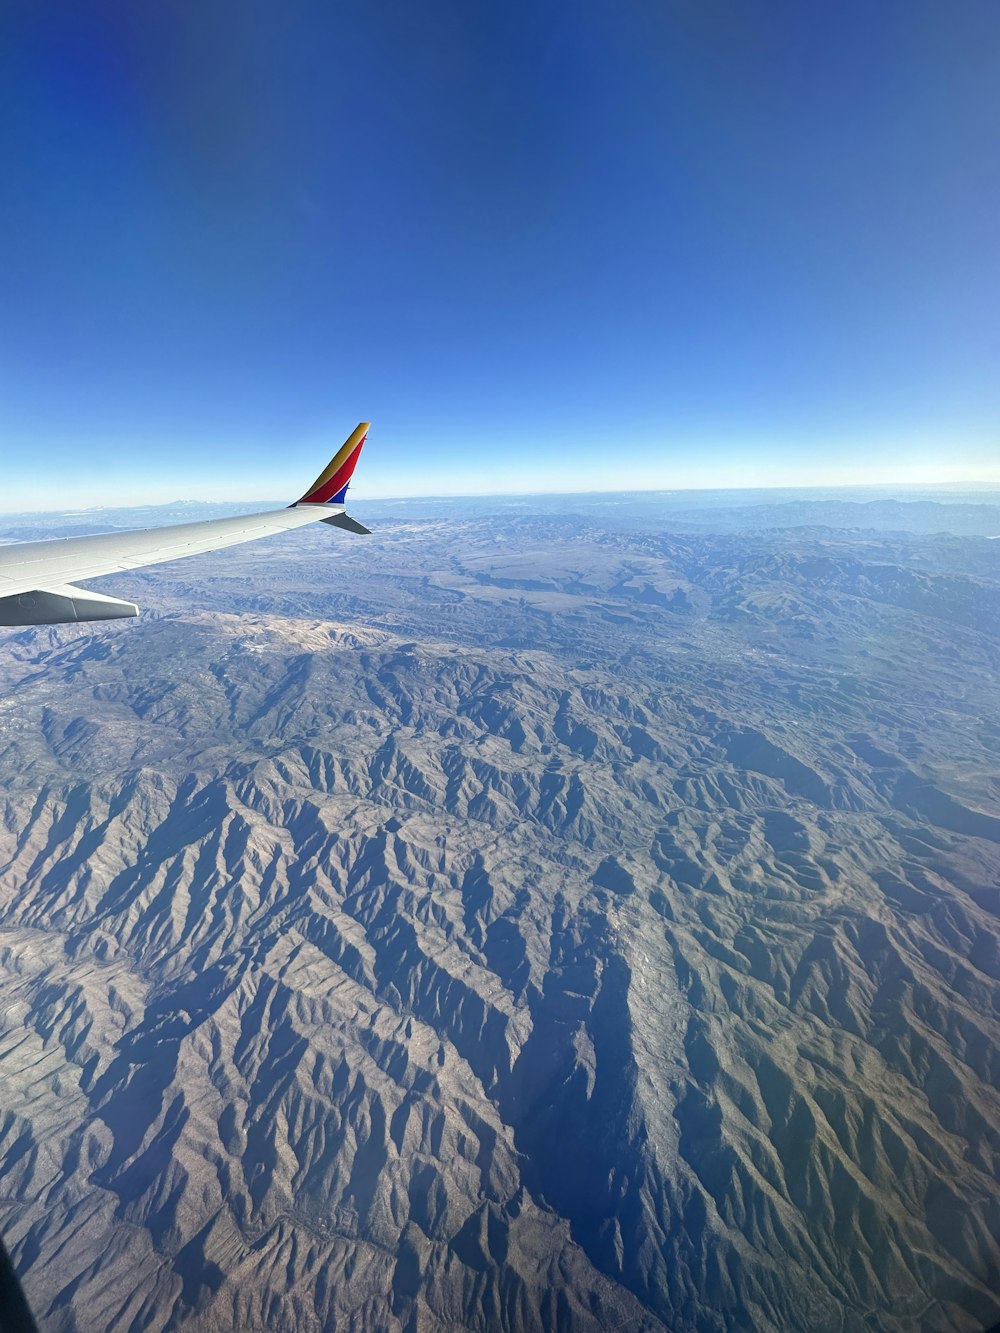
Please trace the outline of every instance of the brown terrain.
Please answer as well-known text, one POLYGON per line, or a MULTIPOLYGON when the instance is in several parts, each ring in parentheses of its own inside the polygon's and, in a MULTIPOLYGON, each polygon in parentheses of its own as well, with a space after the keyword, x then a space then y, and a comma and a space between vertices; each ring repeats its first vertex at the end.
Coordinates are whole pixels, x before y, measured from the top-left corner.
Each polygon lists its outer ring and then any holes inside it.
POLYGON ((100 584, 145 606, 133 624, 0 632, 0 1226, 44 1330, 353 1330, 634 1330, 972 1333, 1000 1317, 1000 543, 977 537, 815 528, 677 532, 569 505, 540 512, 483 505, 469 518, 456 506, 384 509, 371 539, 311 532, 100 584))

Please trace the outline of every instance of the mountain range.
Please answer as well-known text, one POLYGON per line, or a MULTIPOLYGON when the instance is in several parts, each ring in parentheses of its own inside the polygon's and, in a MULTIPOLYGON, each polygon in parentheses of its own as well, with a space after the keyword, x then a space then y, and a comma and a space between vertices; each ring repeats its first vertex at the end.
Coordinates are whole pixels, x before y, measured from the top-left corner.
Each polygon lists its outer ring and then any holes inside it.
MULTIPOLYGON (((617 510, 610 499, 372 507, 373 538, 311 531, 100 583, 145 608, 134 624, 0 631, 0 1226, 42 1327, 54 1330, 417 1330, 940 1331, 971 1333, 1000 1317, 1000 717, 1000 544, 959 532, 832 526, 829 512, 798 501, 793 525, 720 515, 617 510)), ((6 522, 6 537, 35 531, 28 517, 6 522)))

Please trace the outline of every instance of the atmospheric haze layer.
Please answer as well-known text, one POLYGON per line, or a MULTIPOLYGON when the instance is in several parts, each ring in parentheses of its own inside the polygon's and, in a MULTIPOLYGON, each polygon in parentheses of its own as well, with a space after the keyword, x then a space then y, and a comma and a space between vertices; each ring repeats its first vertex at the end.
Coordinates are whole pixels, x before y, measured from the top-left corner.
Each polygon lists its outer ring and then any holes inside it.
MULTIPOLYGON (((99 584, 145 608, 132 625, 11 630, 0 633, 0 1227, 44 1329, 66 1333, 138 1330, 578 1331, 971 1333, 1000 1317, 1000 724, 1000 507, 965 499, 736 505, 606 497, 354 506, 377 533, 363 540, 310 531, 99 584)), ((5 539, 51 535, 38 516, 0 522, 5 539)), ((136 526, 145 516, 114 512, 75 523, 136 526)))

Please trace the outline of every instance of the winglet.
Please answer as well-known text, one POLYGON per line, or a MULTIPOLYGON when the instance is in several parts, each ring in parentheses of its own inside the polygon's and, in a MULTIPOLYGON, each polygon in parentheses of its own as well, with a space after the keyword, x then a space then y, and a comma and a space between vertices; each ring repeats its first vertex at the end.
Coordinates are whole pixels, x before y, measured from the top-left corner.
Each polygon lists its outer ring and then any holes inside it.
POLYGON ((313 484, 297 503, 302 504, 344 504, 347 490, 369 431, 370 423, 362 422, 356 428, 313 484))

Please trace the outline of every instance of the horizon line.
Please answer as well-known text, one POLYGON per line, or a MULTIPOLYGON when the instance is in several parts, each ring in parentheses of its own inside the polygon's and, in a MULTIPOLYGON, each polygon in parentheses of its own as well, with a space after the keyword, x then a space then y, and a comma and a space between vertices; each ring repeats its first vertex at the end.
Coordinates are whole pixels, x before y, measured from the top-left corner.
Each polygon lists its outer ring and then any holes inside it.
MULTIPOLYGON (((468 499, 507 499, 548 497, 619 496, 644 496, 686 494, 747 493, 785 491, 858 491, 889 490, 904 491, 929 488, 991 493, 1000 491, 1000 477, 994 480, 977 479, 884 481, 839 483, 708 486, 685 485, 630 488, 610 490, 602 488, 572 490, 554 489, 409 493, 404 495, 376 494, 361 498, 361 503, 376 502, 403 503, 414 501, 458 501, 468 499)), ((27 514, 84 514, 126 509, 160 509, 180 505, 201 506, 259 504, 277 504, 281 507, 291 507, 283 501, 275 501, 268 497, 195 499, 182 497, 163 501, 118 501, 60 508, 37 508, 31 505, 19 509, 0 510, 0 517, 14 517, 27 514)))

